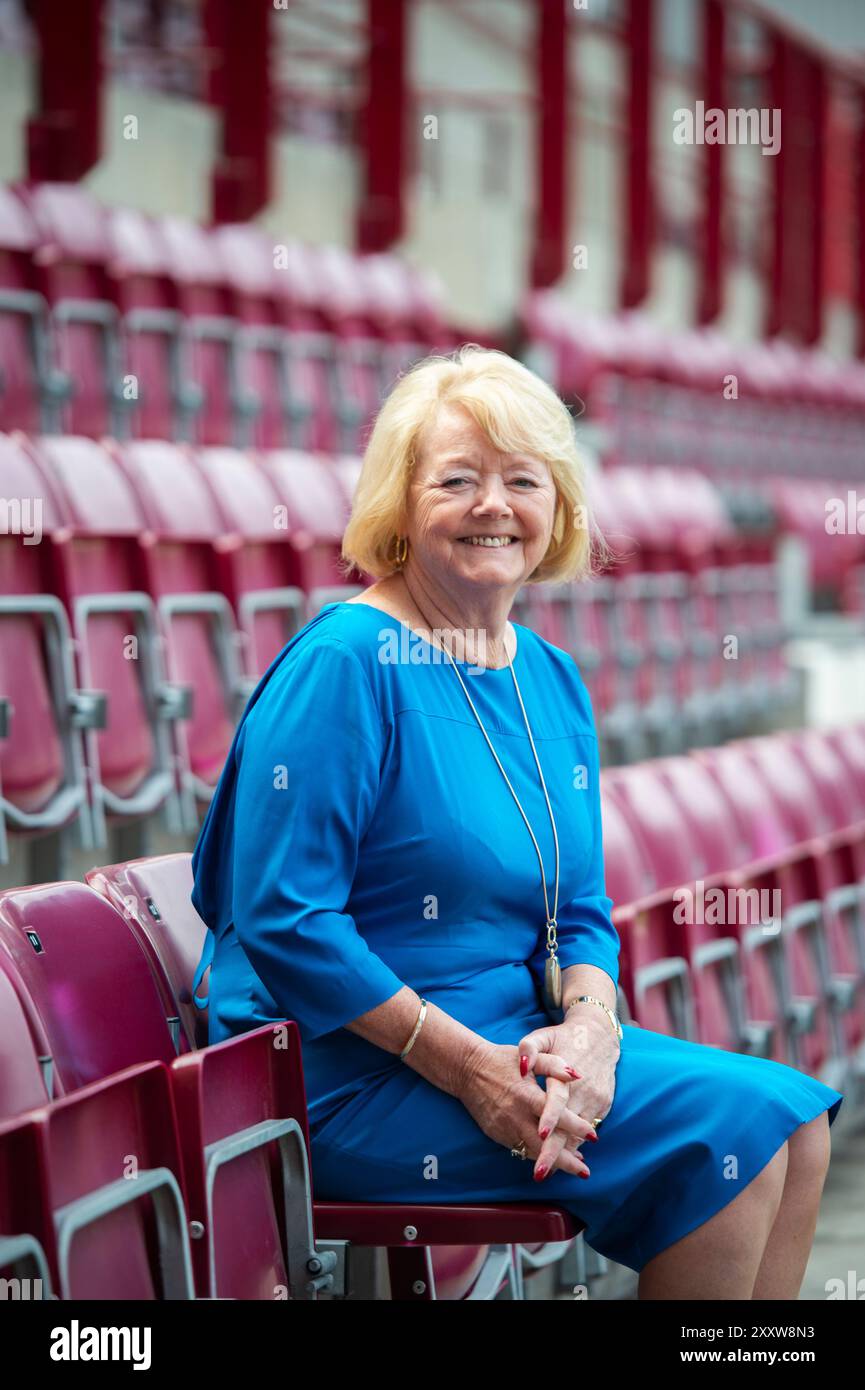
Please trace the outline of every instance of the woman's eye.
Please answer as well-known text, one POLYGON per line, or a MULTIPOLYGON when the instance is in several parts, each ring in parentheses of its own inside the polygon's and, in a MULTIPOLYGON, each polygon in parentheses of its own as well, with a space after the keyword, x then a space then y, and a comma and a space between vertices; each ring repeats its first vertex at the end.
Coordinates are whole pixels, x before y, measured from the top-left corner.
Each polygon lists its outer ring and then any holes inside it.
POLYGON ((453 477, 444 481, 443 486, 450 487, 469 481, 466 477, 453 477))
POLYGON ((531 488, 537 487, 537 483, 535 479, 528 477, 524 477, 513 480, 516 481, 514 482, 527 484, 531 488))

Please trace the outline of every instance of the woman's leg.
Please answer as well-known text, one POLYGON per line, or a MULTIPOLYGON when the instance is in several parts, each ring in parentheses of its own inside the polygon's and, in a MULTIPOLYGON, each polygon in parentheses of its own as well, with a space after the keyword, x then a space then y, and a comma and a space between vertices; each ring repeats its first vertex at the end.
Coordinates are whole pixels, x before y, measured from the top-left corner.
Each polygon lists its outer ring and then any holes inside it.
POLYGON ((639 1279, 639 1299, 644 1300, 750 1300, 754 1286, 782 1200, 788 1163, 788 1146, 786 1142, 746 1188, 710 1219, 658 1254, 644 1266, 639 1279))
POLYGON ((781 1203, 770 1233, 751 1297, 755 1300, 797 1300, 813 1241, 822 1193, 831 1152, 831 1144, 827 1112, 823 1113, 810 1122, 802 1125, 786 1141, 789 1153, 786 1178, 781 1203))

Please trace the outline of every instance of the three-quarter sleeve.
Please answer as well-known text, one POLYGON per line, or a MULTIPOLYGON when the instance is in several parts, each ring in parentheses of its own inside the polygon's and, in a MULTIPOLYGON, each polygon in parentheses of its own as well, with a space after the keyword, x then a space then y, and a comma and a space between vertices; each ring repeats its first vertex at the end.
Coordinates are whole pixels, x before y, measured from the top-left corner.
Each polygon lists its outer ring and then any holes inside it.
MULTIPOLYGON (((614 985, 618 986, 620 940, 611 916, 613 902, 606 894, 601 819, 600 772, 597 740, 594 736, 586 738, 587 782, 583 795, 589 798, 589 811, 591 846, 585 878, 578 894, 559 906, 557 916, 558 959, 561 970, 580 964, 596 966, 608 974, 614 985)), ((548 955, 544 928, 539 948, 531 958, 530 965, 539 982, 543 982, 545 966, 548 955)))
POLYGON ((374 694, 359 659, 348 645, 327 637, 290 653, 247 718, 238 752, 239 767, 234 822, 233 917, 238 938, 255 971, 285 1016, 297 1022, 303 1040, 311 1040, 341 1027, 391 997, 403 987, 403 982, 368 945, 346 908, 356 870, 359 847, 377 802, 384 735, 374 694))

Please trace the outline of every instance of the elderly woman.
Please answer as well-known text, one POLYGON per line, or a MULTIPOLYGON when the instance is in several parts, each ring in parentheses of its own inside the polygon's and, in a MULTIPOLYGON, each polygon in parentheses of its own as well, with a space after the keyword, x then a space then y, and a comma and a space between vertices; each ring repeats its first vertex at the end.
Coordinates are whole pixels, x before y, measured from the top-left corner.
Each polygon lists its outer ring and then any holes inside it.
POLYGON ((195 904, 210 929, 200 971, 211 957, 209 1041, 215 1042, 274 1020, 295 1019, 302 1039, 316 1197, 326 1200, 451 1203, 547 1202, 572 1210, 594 1250, 641 1273, 642 1299, 796 1299, 811 1245, 840 1093, 788 1066, 621 1025, 616 1015, 619 944, 605 893, 597 742, 588 695, 572 658, 508 616, 521 585, 580 577, 591 563, 583 483, 570 415, 551 387, 507 355, 469 345, 452 356, 427 358, 400 379, 380 410, 366 453, 342 556, 377 580, 357 598, 327 604, 278 655, 249 702, 195 852, 195 904))

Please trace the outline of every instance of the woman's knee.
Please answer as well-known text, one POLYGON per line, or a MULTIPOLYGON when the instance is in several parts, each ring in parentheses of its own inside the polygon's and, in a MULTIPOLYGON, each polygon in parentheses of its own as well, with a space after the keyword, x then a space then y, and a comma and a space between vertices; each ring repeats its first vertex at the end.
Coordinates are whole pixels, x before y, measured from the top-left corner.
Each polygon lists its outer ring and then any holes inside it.
POLYGON ((812 1121, 800 1125, 790 1136, 787 1142, 789 1152, 788 1171, 801 1179, 811 1179, 821 1182, 825 1179, 831 1157, 831 1139, 827 1113, 824 1111, 812 1121))

